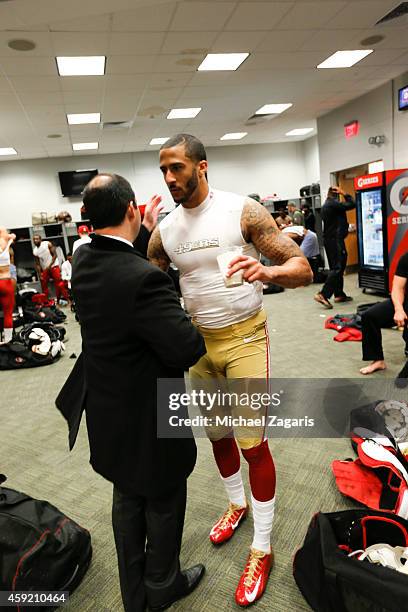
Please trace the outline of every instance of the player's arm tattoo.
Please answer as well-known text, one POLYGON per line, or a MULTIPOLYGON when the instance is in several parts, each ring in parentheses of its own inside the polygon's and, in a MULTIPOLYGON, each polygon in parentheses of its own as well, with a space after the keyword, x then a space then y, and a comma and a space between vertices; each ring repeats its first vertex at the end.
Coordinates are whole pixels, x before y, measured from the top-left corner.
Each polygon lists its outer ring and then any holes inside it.
POLYGON ((251 199, 247 199, 244 205, 241 218, 241 228, 244 239, 248 242, 252 242, 257 249, 275 265, 281 265, 289 259, 293 257, 305 257, 299 247, 294 241, 282 234, 278 228, 274 219, 267 209, 257 202, 251 199))
POLYGON ((147 255, 149 260, 152 264, 157 266, 163 270, 163 271, 167 271, 170 263, 170 259, 164 249, 161 238, 160 232, 158 227, 156 227, 151 236, 149 241, 147 255))

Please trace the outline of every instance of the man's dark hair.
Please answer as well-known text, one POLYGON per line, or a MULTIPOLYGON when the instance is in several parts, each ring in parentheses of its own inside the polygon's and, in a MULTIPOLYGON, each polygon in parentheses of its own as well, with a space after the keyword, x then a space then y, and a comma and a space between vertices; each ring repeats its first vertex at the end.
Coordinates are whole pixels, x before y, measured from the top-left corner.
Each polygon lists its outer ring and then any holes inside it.
POLYGON ((185 148, 186 155, 193 161, 198 163, 203 160, 207 160, 206 150, 203 144, 199 139, 192 135, 183 133, 180 133, 170 138, 161 146, 161 150, 174 147, 183 144, 185 148))
POLYGON ((112 227, 120 225, 124 220, 130 201, 136 203, 135 196, 131 186, 127 180, 121 176, 116 174, 103 173, 97 176, 107 177, 111 180, 100 182, 94 178, 85 188, 83 195, 83 201, 89 220, 95 229, 101 229, 105 227, 112 227))

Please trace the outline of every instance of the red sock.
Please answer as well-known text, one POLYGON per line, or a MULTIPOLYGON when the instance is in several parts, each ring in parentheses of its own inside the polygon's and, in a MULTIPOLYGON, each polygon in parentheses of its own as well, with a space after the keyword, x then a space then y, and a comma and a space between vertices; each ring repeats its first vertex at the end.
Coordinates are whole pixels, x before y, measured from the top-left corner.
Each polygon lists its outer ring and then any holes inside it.
POLYGON ((212 443, 214 457, 221 475, 224 479, 237 473, 240 468, 240 457, 237 445, 235 439, 232 437, 226 437, 216 441, 211 441, 212 443))
POLYGON ((242 449, 242 453, 249 465, 249 476, 252 494, 255 499, 259 501, 269 501, 275 496, 276 480, 275 468, 272 456, 270 452, 267 439, 257 446, 249 449, 242 449))

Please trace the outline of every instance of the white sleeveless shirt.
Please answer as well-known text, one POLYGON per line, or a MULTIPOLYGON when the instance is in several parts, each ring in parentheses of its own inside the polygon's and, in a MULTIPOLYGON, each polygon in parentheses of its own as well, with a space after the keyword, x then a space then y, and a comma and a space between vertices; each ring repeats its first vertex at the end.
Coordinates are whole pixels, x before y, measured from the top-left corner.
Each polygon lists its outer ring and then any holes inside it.
POLYGON ((250 318, 262 308, 263 287, 261 282, 247 283, 237 287, 227 288, 218 266, 217 257, 226 247, 241 246, 243 254, 259 259, 259 253, 253 244, 245 241, 241 232, 241 216, 246 198, 232 193, 211 189, 208 196, 199 206, 189 210, 180 205, 165 217, 159 226, 163 246, 169 258, 180 271, 180 286, 186 310, 200 325, 210 328, 221 328, 250 318))

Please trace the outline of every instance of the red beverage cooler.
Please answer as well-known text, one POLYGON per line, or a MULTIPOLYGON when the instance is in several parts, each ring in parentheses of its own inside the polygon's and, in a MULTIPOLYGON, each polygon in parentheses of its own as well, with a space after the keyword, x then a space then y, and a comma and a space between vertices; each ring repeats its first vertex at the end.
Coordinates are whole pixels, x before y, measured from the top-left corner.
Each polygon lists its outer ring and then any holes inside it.
POLYGON ((371 289, 384 294, 388 294, 392 286, 392 281, 397 264, 402 254, 408 250, 408 169, 400 169, 371 174, 355 178, 354 183, 356 194, 357 225, 359 260, 359 286, 364 289, 371 289))

